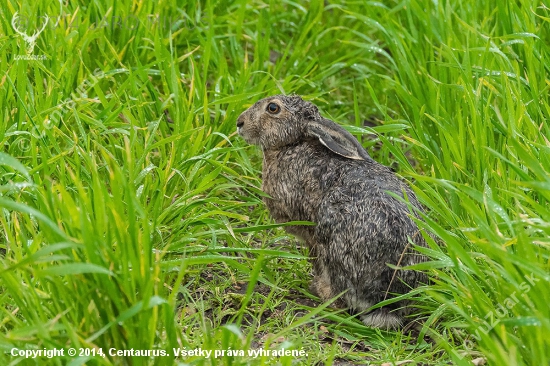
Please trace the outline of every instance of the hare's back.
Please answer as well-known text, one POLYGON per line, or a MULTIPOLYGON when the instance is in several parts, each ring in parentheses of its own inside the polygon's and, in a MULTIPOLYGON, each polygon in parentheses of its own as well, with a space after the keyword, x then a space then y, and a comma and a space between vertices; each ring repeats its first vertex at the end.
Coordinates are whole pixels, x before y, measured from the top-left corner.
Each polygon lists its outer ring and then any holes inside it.
MULTIPOLYGON (((410 212, 406 204, 388 193, 387 189, 374 180, 369 180, 355 184, 333 187, 323 198, 318 208, 316 221, 320 230, 323 229, 327 231, 327 235, 336 237, 344 233, 347 237, 347 242, 362 246, 367 244, 370 246, 366 250, 386 249, 404 247, 408 241, 407 236, 417 235, 418 228, 410 216, 410 212)), ((394 191, 398 196, 403 194, 394 191)))

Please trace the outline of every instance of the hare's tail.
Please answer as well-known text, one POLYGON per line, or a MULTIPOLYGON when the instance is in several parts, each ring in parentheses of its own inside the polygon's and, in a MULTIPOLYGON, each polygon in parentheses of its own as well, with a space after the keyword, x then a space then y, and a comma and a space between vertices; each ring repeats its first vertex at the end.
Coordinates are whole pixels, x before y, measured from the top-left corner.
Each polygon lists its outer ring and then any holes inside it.
POLYGON ((364 324, 370 327, 374 327, 388 330, 401 328, 403 320, 403 318, 395 312, 390 312, 388 309, 382 308, 376 309, 366 314, 361 316, 361 320, 362 320, 364 324))

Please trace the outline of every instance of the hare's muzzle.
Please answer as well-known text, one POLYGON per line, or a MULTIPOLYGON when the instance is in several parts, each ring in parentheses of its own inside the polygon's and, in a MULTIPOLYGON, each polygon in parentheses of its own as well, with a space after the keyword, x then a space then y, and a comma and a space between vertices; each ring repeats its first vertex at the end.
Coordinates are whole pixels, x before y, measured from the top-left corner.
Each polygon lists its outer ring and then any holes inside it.
POLYGON ((257 144, 258 139, 259 137, 255 131, 255 126, 254 122, 251 118, 249 111, 244 111, 237 119, 236 125, 238 134, 248 143, 251 144, 257 144))
POLYGON ((241 114, 237 120, 236 127, 237 125, 237 132, 240 134, 238 135, 242 135, 241 130, 241 129, 244 124, 244 119, 241 114))

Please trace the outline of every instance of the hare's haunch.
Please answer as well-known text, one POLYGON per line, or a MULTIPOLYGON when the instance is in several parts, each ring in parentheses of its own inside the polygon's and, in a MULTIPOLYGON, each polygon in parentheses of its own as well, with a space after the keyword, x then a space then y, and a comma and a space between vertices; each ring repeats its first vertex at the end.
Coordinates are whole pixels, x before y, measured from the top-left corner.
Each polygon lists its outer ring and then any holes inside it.
POLYGON ((343 305, 360 314, 365 324, 386 329, 399 327, 410 309, 404 301, 366 313, 368 308, 396 293, 403 294, 425 281, 425 274, 410 270, 395 270, 387 265, 403 267, 424 261, 424 257, 410 248, 409 237, 415 244, 425 246, 425 242, 410 214, 407 205, 394 197, 389 192, 408 199, 419 211, 421 206, 411 189, 388 168, 374 161, 354 136, 334 122, 321 116, 316 106, 296 96, 276 95, 259 101, 240 115, 237 121, 238 132, 248 143, 260 145, 264 152, 262 189, 270 196, 264 200, 273 218, 279 223, 297 220, 315 222, 315 226, 290 226, 286 230, 304 239, 309 248, 313 260, 314 276, 311 289, 324 300, 328 300, 343 292, 343 305))

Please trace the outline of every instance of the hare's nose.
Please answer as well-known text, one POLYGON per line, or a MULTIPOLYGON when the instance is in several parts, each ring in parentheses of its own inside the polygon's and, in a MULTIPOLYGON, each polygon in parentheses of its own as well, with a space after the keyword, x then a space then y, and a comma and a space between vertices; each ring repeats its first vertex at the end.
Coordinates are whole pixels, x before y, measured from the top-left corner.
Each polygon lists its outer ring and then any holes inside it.
POLYGON ((243 126, 244 124, 244 119, 243 121, 240 117, 237 121, 237 128, 239 128, 243 126))

